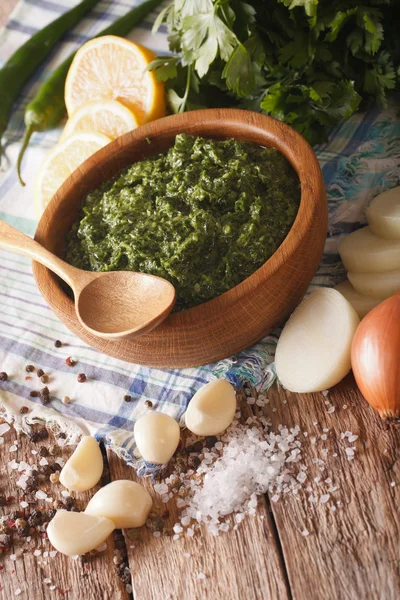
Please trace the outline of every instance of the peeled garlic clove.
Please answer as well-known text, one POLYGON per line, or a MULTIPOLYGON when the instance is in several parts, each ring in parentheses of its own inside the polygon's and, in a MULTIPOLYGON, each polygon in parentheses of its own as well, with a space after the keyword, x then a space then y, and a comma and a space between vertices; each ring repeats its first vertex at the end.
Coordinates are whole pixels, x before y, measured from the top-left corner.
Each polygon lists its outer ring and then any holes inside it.
POLYGON ((359 293, 374 297, 382 300, 390 297, 400 290, 400 269, 379 273, 348 273, 348 278, 354 287, 359 293))
POLYGON ((232 385, 226 380, 215 380, 201 387, 193 396, 189 404, 185 414, 185 422, 188 429, 197 435, 204 436, 216 435, 222 432, 230 426, 234 418, 236 407, 236 400, 235 391, 232 385))
POLYGON ((278 341, 275 357, 275 369, 279 379, 285 388, 294 392, 304 393, 321 391, 335 385, 350 371, 351 365, 350 355, 353 336, 360 321, 358 315, 347 300, 335 289, 320 289, 313 293, 299 305, 286 324, 278 341))
POLYGON ((395 240, 400 240, 400 187, 396 187, 381 194, 374 198, 366 212, 369 225, 374 234, 383 238, 395 240))
POLYGON ((400 269, 400 240, 389 240, 378 237, 371 231, 370 227, 366 227, 358 230, 341 239, 339 246, 339 253, 343 263, 347 270, 351 272, 368 273, 384 272, 393 270, 400 269))
POLYGON ((179 443, 180 437, 180 429, 178 424, 170 415, 154 411, 146 414, 139 418, 134 427, 134 435, 136 444, 139 451, 145 461, 156 464, 166 464, 172 457, 179 443))
POLYGON ((361 319, 376 306, 381 302, 381 299, 374 298, 357 292, 348 280, 347 280, 337 285, 334 288, 344 296, 350 303, 357 313, 360 318, 361 319))
POLYGON ((130 480, 117 480, 101 488, 88 503, 85 513, 91 515, 99 517, 106 517, 112 520, 116 528, 132 528, 141 527, 146 521, 152 505, 152 499, 150 495, 144 487, 130 480))
POLYGON ((98 483, 101 477, 103 470, 103 460, 100 448, 94 437, 88 436, 83 436, 74 452, 60 472, 60 481, 69 491, 85 491, 90 489, 98 483))
POLYGON ((110 534, 115 528, 114 524, 110 519, 102 517, 98 517, 82 513, 63 510, 59 510, 49 524, 47 528, 47 534, 50 541, 56 550, 68 556, 72 556, 84 554, 99 546, 110 534))

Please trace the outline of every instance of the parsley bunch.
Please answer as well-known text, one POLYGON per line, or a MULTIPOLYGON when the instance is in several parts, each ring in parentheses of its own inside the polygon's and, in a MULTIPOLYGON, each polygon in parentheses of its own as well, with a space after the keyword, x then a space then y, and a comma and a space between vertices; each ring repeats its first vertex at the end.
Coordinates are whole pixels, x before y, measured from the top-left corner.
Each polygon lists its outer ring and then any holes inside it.
POLYGON ((166 81, 170 107, 175 112, 215 106, 236 106, 262 111, 288 123, 301 133, 313 144, 326 140, 328 130, 354 113, 360 106, 372 101, 381 106, 386 106, 387 95, 400 82, 400 0, 309 0, 175 0, 159 14, 154 26, 154 32, 165 22, 169 32, 169 44, 174 56, 158 58, 149 65, 156 73, 159 80, 166 81))

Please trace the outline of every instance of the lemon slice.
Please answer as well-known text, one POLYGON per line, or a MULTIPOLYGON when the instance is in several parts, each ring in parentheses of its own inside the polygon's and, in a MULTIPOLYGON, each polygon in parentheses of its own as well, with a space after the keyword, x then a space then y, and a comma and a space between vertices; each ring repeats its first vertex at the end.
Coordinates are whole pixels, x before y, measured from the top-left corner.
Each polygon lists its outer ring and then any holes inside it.
POLYGON ((34 201, 35 213, 39 219, 47 205, 57 190, 72 172, 91 155, 111 141, 110 138, 100 133, 89 133, 81 132, 70 136, 62 142, 57 144, 50 152, 45 159, 38 173, 35 184, 34 201))
POLYGON ((68 120, 63 131, 60 139, 63 140, 73 134, 80 132, 99 132, 109 137, 110 139, 114 139, 127 132, 138 127, 139 123, 134 113, 130 109, 115 100, 100 102, 90 102, 78 108, 68 120))
POLYGON ((162 82, 158 82, 154 72, 147 71, 148 64, 155 58, 155 54, 146 48, 122 38, 114 36, 102 36, 86 43, 77 52, 68 73, 65 88, 65 101, 69 117, 73 114, 79 107, 93 100, 101 101, 117 100, 136 113, 139 123, 147 122, 165 115, 164 86, 162 82))

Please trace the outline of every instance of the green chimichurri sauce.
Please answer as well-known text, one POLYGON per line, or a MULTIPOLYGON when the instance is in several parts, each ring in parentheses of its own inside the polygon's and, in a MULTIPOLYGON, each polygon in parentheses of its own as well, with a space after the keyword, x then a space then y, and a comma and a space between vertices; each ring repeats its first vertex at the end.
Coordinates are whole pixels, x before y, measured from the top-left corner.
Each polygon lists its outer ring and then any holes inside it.
POLYGON ((284 156, 276 150, 232 139, 218 141, 180 134, 168 152, 141 161, 122 171, 113 179, 104 183, 100 188, 89 193, 83 201, 80 216, 67 237, 66 261, 77 267, 92 271, 131 270, 158 275, 170 281, 177 290, 177 310, 189 308, 218 296, 241 282, 261 266, 275 251, 287 235, 298 211, 300 199, 300 185, 298 177, 284 156))

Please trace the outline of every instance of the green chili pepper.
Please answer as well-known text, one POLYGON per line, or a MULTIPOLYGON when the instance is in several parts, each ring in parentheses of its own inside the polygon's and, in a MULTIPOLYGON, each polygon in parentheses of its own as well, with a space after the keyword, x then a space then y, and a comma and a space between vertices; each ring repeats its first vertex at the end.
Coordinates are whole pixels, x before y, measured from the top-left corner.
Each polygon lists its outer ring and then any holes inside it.
MULTIPOLYGON (((55 70, 41 87, 31 102, 26 106, 24 118, 26 129, 17 163, 17 170, 20 183, 24 185, 20 173, 22 159, 31 137, 34 132, 43 131, 56 127, 67 113, 64 98, 64 90, 67 73, 76 53, 75 51, 55 70)), ((161 4, 163 0, 149 0, 136 7, 103 30, 94 37, 109 35, 123 36, 129 33, 137 23, 141 20, 152 10, 161 4)))
POLYGON ((23 86, 38 66, 42 63, 58 40, 95 6, 99 0, 83 0, 80 4, 62 15, 34 35, 14 53, 0 70, 0 162, 2 153, 1 138, 7 127, 13 104, 23 86))

